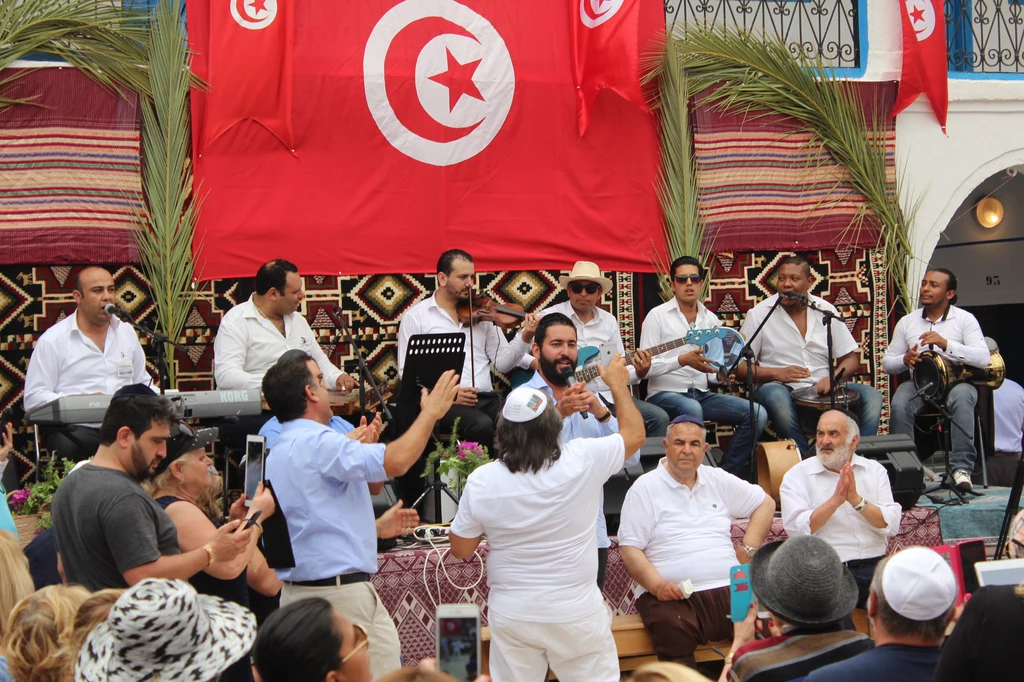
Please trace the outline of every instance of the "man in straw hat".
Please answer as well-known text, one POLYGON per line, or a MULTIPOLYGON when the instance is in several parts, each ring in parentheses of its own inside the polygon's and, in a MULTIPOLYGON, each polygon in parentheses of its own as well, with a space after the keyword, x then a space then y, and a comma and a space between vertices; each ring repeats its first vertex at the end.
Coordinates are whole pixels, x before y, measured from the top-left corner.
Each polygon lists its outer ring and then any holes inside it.
POLYGON ((871 640, 859 632, 842 629, 841 622, 851 614, 856 604, 858 593, 856 581, 829 543, 812 536, 799 536, 788 540, 769 543, 754 555, 750 564, 751 583, 756 599, 746 620, 736 624, 732 651, 726 659, 726 666, 731 668, 729 679, 739 682, 781 682, 802 678, 818 668, 850 658, 871 649, 871 640), (755 618, 758 610, 769 611, 772 636, 755 642, 755 618))
POLYGON ((514 682, 543 679, 549 666, 561 682, 618 682, 620 676, 610 615, 596 583, 597 565, 596 520, 601 487, 644 442, 642 417, 629 398, 626 363, 617 354, 601 375, 618 401, 619 432, 602 438, 579 438, 560 444, 563 419, 548 393, 525 386, 511 391, 497 423, 498 460, 478 468, 469 476, 450 535, 452 555, 458 558, 470 557, 486 534, 488 539, 489 624, 491 629, 490 673, 496 682, 514 682))
MULTIPOLYGON (((561 313, 571 320, 577 331, 577 346, 582 347, 593 347, 601 349, 609 356, 613 353, 625 354, 619 323, 615 316, 600 307, 600 303, 612 288, 612 281, 603 276, 598 264, 587 261, 577 261, 568 275, 559 277, 559 284, 567 292, 568 300, 548 307, 538 314, 542 316, 551 313, 561 313)), ((661 407, 632 397, 643 418, 647 436, 664 436, 669 420, 668 414, 661 407)), ((630 384, 639 383, 647 374, 651 367, 652 359, 649 353, 638 348, 629 367, 630 384)), ((601 379, 594 379, 595 389, 606 402, 613 403, 613 395, 601 379)), ((538 360, 531 354, 526 354, 518 366, 524 369, 539 370, 538 360)))
POLYGON ((892 555, 879 564, 872 582, 867 611, 873 626, 875 648, 852 658, 819 669, 807 677, 808 682, 861 682, 874 679, 890 679, 905 682, 932 682, 941 653, 941 647, 947 627, 954 613, 958 588, 955 576, 948 563, 932 549, 924 547, 911 547, 892 555))

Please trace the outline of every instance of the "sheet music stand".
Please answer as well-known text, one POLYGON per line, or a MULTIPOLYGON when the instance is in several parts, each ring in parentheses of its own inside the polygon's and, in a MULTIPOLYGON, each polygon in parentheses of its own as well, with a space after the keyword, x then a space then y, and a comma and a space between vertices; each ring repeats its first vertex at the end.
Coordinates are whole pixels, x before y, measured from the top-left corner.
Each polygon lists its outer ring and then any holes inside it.
MULTIPOLYGON (((444 371, 452 370, 461 373, 464 366, 466 352, 465 348, 466 334, 462 332, 454 333, 424 334, 415 335, 410 338, 406 353, 400 391, 396 402, 401 411, 407 414, 418 414, 422 388, 432 389, 444 371)), ((430 482, 426 489, 413 506, 417 506, 428 493, 432 493, 430 506, 435 520, 439 521, 441 517, 441 491, 445 491, 457 504, 457 500, 444 482, 439 480, 435 468, 430 474, 430 482)), ((435 424, 435 439, 437 437, 435 424)))

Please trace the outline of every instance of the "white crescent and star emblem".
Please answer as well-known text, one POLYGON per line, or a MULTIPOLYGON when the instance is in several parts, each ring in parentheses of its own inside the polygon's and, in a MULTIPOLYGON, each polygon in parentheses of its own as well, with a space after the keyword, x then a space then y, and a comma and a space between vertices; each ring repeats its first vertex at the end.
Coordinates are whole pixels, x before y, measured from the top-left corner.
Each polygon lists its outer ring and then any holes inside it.
POLYGON ((592 29, 599 26, 613 17, 623 5, 624 0, 580 0, 580 18, 582 23, 586 26, 592 29))
POLYGON ((260 30, 270 25, 276 18, 278 9, 277 0, 230 0, 230 9, 233 19, 244 28, 252 30, 260 30))
POLYGON ((500 130, 511 108, 515 90, 515 75, 510 55, 504 41, 488 20, 473 10, 453 0, 407 0, 391 8, 375 25, 367 41, 363 64, 364 89, 369 110, 378 128, 391 145, 413 159, 436 166, 448 166, 467 160, 484 150, 500 130), (402 77, 413 79, 414 88, 403 87, 402 77), (395 79, 398 85, 389 86, 388 79, 395 79))
POLYGON ((930 0, 905 0, 905 9, 914 29, 916 38, 918 42, 924 41, 933 33, 936 23, 936 19, 934 10, 930 0))

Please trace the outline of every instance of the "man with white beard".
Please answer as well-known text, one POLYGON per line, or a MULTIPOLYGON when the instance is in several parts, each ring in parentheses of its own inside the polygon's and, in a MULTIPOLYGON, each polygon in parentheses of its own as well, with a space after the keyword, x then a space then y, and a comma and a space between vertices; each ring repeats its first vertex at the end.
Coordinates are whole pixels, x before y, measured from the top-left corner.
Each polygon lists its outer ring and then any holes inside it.
POLYGON ((833 410, 823 413, 818 422, 816 437, 816 456, 802 461, 785 473, 780 490, 783 524, 788 536, 813 535, 829 542, 856 579, 859 591, 858 607, 863 608, 866 602, 875 567, 885 555, 888 537, 898 532, 901 518, 901 506, 894 502, 887 472, 879 462, 855 454, 859 438, 859 427, 854 419, 843 411, 833 410))

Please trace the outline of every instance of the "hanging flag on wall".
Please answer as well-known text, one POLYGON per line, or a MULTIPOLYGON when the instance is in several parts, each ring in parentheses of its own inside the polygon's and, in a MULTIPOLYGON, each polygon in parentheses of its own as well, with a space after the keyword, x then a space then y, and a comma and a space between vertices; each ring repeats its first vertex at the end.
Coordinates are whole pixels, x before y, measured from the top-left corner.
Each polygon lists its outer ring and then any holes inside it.
POLYGON ((928 98, 933 112, 945 133, 948 107, 948 79, 947 50, 944 5, 942 0, 899 0, 902 6, 903 64, 897 99, 891 114, 895 116, 906 108, 923 92, 928 98))
POLYGON ((639 58, 639 23, 641 0, 568 0, 570 7, 570 19, 573 74, 577 89, 577 110, 579 134, 582 138, 589 125, 593 103, 600 89, 609 89, 639 106, 644 111, 648 110, 640 87, 639 58))
MULTIPOLYGON (((308 2, 294 4, 294 155, 250 120, 237 123, 195 157, 196 183, 204 197, 197 229, 197 263, 204 278, 251 277, 261 263, 278 256, 295 262, 304 274, 433 272, 440 251, 458 246, 474 254, 479 269, 559 269, 579 259, 597 261, 604 270, 652 271, 651 251, 663 250, 662 219, 655 188, 659 158, 657 131, 652 117, 617 97, 598 98, 588 136, 579 139, 566 5, 545 0, 403 0, 362 0, 356 3, 308 2)), ((197 75, 205 79, 212 66, 205 47, 211 43, 210 0, 188 0, 189 37, 197 75)), ((644 1, 640 19, 641 41, 665 29, 661 3, 644 1)), ((204 131, 205 93, 193 92, 193 114, 204 131)))
POLYGON ((204 97, 205 109, 199 134, 199 151, 203 152, 231 127, 245 119, 258 122, 290 150, 293 144, 292 109, 294 32, 293 20, 295 0, 212 0, 202 11, 208 14, 209 40, 206 45, 191 44, 194 50, 202 53, 206 66, 204 78, 210 87, 204 97))

